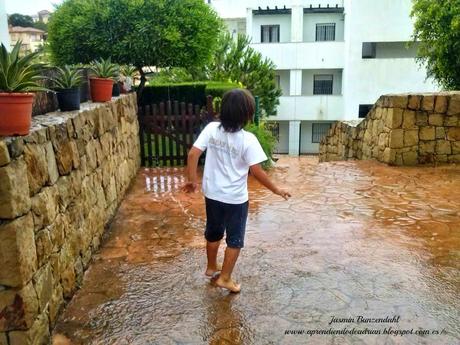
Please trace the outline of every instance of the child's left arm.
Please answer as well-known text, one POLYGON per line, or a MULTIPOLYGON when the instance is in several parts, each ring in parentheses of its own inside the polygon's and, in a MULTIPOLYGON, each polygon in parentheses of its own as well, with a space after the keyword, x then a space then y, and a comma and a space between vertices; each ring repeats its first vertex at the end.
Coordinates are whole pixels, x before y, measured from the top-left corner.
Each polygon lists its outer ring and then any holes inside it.
POLYGON ((203 151, 194 146, 193 146, 189 152, 187 162, 186 172, 187 180, 186 184, 182 188, 183 192, 190 193, 197 191, 198 181, 197 173, 198 163, 199 159, 203 151))

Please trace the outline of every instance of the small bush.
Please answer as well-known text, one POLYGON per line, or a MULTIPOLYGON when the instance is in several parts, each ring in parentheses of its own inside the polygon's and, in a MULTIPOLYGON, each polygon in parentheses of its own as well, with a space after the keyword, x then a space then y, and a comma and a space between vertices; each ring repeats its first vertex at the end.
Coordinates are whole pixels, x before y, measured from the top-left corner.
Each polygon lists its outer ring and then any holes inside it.
POLYGON ((246 126, 245 130, 246 130, 252 133, 256 136, 269 160, 262 163, 263 169, 267 170, 271 167, 273 163, 271 158, 276 144, 276 139, 271 132, 265 128, 265 123, 261 122, 259 126, 257 126, 253 123, 246 126))
POLYGON ((233 89, 243 87, 240 85, 235 83, 210 81, 206 83, 206 95, 210 95, 214 98, 217 97, 222 98, 223 94, 228 91, 233 89))
POLYGON ((185 82, 187 83, 163 84, 158 84, 150 85, 145 87, 142 96, 140 100, 140 104, 153 104, 170 100, 171 101, 176 101, 190 103, 197 105, 204 106, 206 103, 206 95, 205 91, 206 87, 206 83, 193 83, 185 82))

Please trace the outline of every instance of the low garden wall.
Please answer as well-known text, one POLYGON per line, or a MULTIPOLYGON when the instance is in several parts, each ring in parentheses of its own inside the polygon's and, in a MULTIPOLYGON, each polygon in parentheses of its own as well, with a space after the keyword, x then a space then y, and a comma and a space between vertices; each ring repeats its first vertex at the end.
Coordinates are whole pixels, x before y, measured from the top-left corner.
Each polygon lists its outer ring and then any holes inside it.
POLYGON ((0 138, 0 345, 48 344, 50 335, 50 328, 54 325, 59 309, 78 285, 94 251, 98 248, 105 226, 114 214, 139 166, 140 162, 136 97, 134 93, 116 98, 107 103, 84 103, 80 112, 54 113, 34 117, 31 133, 27 137, 0 138))
POLYGON ((321 142, 319 159, 323 162, 336 160, 359 159, 374 159, 392 165, 408 165, 442 163, 460 163, 460 92, 443 93, 391 95, 381 96, 364 120, 360 122, 337 122, 333 125, 328 134, 321 142))

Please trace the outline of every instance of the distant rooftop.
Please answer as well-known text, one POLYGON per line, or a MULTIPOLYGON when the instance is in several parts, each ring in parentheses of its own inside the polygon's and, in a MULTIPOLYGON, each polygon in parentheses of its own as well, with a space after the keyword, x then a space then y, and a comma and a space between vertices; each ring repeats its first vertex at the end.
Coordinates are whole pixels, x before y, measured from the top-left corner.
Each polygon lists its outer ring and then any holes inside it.
POLYGON ((44 34, 45 32, 45 31, 31 27, 25 27, 16 26, 12 27, 9 27, 9 32, 12 33, 37 33, 44 34))

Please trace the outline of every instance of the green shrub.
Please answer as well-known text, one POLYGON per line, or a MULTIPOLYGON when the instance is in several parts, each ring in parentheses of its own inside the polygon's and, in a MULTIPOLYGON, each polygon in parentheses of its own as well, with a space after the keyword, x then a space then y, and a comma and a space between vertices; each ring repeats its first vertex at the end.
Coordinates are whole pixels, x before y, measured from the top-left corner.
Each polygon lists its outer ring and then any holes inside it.
POLYGON ((257 126, 253 123, 246 126, 245 130, 246 130, 252 133, 256 136, 269 160, 262 163, 263 169, 267 170, 271 167, 273 163, 271 158, 276 144, 276 139, 271 132, 265 128, 265 123, 261 122, 259 126, 257 126))
POLYGON ((212 81, 208 81, 210 82, 206 82, 206 95, 211 95, 213 98, 218 97, 222 98, 223 94, 228 91, 233 89, 242 87, 242 86, 236 83, 224 82, 212 81))
POLYGON ((206 95, 205 91, 206 87, 206 83, 193 83, 185 82, 187 83, 165 84, 158 84, 150 85, 145 87, 139 103, 143 105, 146 104, 153 104, 169 100, 190 103, 202 106, 206 105, 206 95))
POLYGON ((206 98, 209 94, 214 98, 221 98, 226 91, 240 87, 240 85, 233 83, 206 81, 192 82, 170 83, 161 82, 154 78, 153 80, 149 81, 149 85, 145 87, 143 94, 140 101, 140 104, 151 104, 169 100, 197 104, 201 106, 206 105, 206 98))

